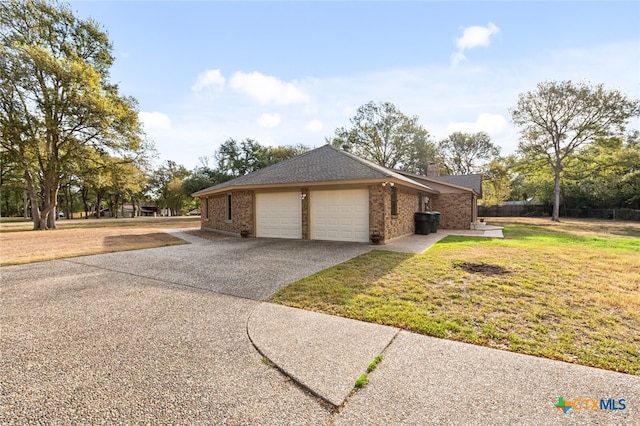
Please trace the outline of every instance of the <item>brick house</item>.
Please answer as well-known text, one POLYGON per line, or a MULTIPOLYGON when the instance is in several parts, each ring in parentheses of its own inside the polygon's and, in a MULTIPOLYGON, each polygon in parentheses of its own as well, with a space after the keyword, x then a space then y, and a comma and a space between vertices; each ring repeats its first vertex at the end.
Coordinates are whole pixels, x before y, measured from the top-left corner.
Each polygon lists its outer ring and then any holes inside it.
POLYGON ((441 211, 441 228, 469 229, 476 216, 478 191, 431 177, 414 175, 380 166, 328 144, 295 157, 254 172, 194 193, 201 203, 201 228, 236 234, 246 231, 254 237, 305 239, 368 242, 372 233, 380 233, 382 242, 414 233, 414 212, 426 210, 425 201, 429 201, 428 208, 441 211))
POLYGON ((440 176, 436 166, 435 171, 428 171, 427 176, 424 176, 398 171, 402 175, 429 186, 438 191, 430 200, 428 208, 441 213, 440 227, 444 229, 468 229, 477 222, 477 201, 482 198, 482 174, 440 176))

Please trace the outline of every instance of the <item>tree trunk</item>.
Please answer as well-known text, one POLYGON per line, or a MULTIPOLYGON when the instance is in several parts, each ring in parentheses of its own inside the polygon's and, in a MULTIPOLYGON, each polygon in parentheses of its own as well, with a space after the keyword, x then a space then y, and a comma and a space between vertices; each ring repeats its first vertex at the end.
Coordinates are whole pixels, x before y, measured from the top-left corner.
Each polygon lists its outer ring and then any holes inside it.
POLYGON ((80 192, 84 208, 85 214, 85 219, 88 219, 89 215, 88 195, 89 190, 87 188, 83 187, 82 187, 80 192))
POLYGON ((559 159, 557 159, 554 169, 554 175, 555 173, 554 182, 554 203, 553 207, 551 221, 559 222, 560 193, 560 184, 561 164, 559 159))
POLYGON ((102 214, 101 210, 102 202, 105 198, 106 196, 106 190, 102 189, 96 192, 96 199, 97 197, 96 206, 96 217, 98 218, 105 217, 102 214))
POLYGON ((65 210, 66 208, 65 215, 66 219, 72 219, 73 214, 72 212, 73 208, 73 204, 71 187, 70 183, 65 186, 65 197, 66 205, 65 210))
POLYGON ((46 229, 46 222, 41 225, 41 217, 40 210, 38 202, 38 198, 33 179, 33 177, 29 171, 25 169, 25 179, 31 205, 32 218, 33 222, 33 230, 46 229), (41 228, 43 224, 45 227, 41 228))
POLYGON ((57 205, 58 187, 57 188, 58 182, 54 180, 49 180, 45 179, 45 186, 44 191, 46 195, 43 205, 43 209, 41 213, 41 225, 43 220, 47 221, 46 222, 46 229, 56 229, 56 217, 57 213, 56 209, 57 205))
POLYGON ((26 218, 24 219, 29 218, 28 211, 29 194, 26 188, 23 192, 23 217, 26 218))

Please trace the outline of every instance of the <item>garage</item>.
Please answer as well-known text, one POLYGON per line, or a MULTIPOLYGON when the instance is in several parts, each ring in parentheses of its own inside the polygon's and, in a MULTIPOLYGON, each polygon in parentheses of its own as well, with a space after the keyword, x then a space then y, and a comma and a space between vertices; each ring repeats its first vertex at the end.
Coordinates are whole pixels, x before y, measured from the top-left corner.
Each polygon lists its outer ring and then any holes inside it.
POLYGON ((311 239, 339 241, 369 242, 369 189, 352 189, 350 190, 326 190, 310 191, 310 213, 311 239))
POLYGON ((256 194, 256 237, 302 239, 302 217, 301 196, 299 191, 294 192, 262 193, 256 194))

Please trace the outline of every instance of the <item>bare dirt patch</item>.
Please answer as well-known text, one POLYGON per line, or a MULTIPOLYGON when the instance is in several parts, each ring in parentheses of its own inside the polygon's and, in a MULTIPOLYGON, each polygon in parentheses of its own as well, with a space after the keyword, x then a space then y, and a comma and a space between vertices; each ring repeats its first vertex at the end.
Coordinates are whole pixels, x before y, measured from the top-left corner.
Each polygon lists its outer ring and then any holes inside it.
POLYGON ((94 254, 185 244, 184 240, 166 233, 161 229, 171 229, 182 228, 198 224, 197 220, 189 221, 170 221, 164 220, 132 222, 133 221, 107 222, 98 221, 80 222, 78 227, 71 227, 67 225, 58 229, 49 231, 26 231, 0 232, 0 265, 22 264, 50 260, 94 254))
POLYGON ((455 264, 455 266, 467 272, 472 273, 477 273, 485 275, 503 275, 510 274, 510 271, 498 265, 483 263, 462 262, 455 264))

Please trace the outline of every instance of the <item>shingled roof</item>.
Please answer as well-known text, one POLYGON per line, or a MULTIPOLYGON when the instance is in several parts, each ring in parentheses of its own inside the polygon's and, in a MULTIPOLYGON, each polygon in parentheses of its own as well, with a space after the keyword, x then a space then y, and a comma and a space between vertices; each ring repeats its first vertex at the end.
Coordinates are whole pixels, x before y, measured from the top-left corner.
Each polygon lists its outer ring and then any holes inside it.
POLYGON ((309 184, 322 182, 357 181, 383 179, 393 180, 415 188, 423 189, 433 193, 439 192, 425 185, 417 182, 396 172, 329 145, 324 145, 318 148, 306 152, 302 154, 248 174, 194 193, 193 197, 197 197, 237 188, 268 186, 276 185, 309 184))
POLYGON ((444 175, 431 177, 431 179, 467 188, 473 189, 481 198, 482 196, 482 174, 470 174, 468 175, 444 175))
POLYGON ((406 177, 428 185, 429 182, 436 183, 442 183, 450 186, 472 191, 476 193, 480 199, 482 196, 482 174, 456 175, 430 176, 419 175, 399 170, 397 172, 406 177))

